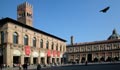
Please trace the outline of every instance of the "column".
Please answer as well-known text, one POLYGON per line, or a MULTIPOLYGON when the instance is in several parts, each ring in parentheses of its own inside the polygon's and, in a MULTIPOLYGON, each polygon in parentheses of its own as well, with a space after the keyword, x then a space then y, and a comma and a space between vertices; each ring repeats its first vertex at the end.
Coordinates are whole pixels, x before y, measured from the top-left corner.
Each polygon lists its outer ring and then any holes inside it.
POLYGON ((114 52, 111 52, 111 58, 114 58, 115 57, 114 52))
POLYGON ((38 56, 37 61, 38 59, 38 64, 42 63, 41 62, 40 56, 38 56))
POLYGON ((52 57, 50 57, 50 63, 52 63, 52 57))
POLYGON ((31 56, 30 59, 30 64, 33 64, 33 56, 31 56))
POLYGON ((106 51, 105 53, 105 62, 107 58, 107 56, 106 51))
POLYGON ((92 53, 92 61, 94 61, 94 53, 92 53))
POLYGON ((61 64, 61 57, 59 57, 59 64, 61 64))
POLYGON ((24 62, 24 57, 23 53, 20 57, 20 62, 23 66, 24 62))
POLYGON ((79 55, 79 63, 81 63, 81 57, 83 56, 79 55))
POLYGON ((56 64, 57 58, 55 57, 54 59, 56 64))
POLYGON ((43 58, 45 59, 44 62, 47 66, 47 57, 43 58))
POLYGON ((87 59, 87 54, 88 56, 87 52, 85 56, 85 61, 89 61, 87 59))
POLYGON ((6 63, 5 61, 5 64, 10 66, 11 65, 12 67, 12 62, 10 62, 14 60, 10 58, 14 56, 11 56, 12 52, 11 54, 10 46, 7 44, 5 48, 5 54, 6 58, 2 58, 5 59, 6 63))
MULTIPOLYGON (((8 66, 13 67, 13 54, 11 53, 10 56, 11 56, 10 59, 11 57, 10 65, 8 66)), ((12 51, 12 50, 9 51, 13 52, 12 51)))

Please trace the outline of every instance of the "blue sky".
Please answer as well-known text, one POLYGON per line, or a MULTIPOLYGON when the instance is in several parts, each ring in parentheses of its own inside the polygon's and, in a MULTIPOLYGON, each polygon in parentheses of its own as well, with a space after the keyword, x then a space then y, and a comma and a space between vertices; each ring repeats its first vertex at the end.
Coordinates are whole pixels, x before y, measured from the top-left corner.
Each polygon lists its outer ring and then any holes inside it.
POLYGON ((17 18, 16 10, 18 5, 26 1, 33 5, 34 18, 33 19, 33 26, 38 29, 42 30, 46 32, 54 35, 64 39, 68 41, 67 44, 71 43, 70 42, 70 36, 73 35, 74 37, 74 43, 85 42, 98 41, 102 40, 106 40, 111 34, 113 29, 116 28, 117 32, 120 33, 120 8, 119 10, 120 4, 120 0, 0 0, 0 18, 3 17, 9 17, 15 19, 17 18), (102 13, 98 11, 108 6, 110 6, 110 9, 106 12, 108 13, 102 13))

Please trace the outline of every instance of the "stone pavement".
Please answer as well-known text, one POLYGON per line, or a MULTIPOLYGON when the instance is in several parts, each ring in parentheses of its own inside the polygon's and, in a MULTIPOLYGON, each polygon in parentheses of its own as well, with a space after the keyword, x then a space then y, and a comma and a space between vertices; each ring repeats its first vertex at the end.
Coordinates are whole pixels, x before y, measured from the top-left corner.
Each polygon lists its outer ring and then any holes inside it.
MULTIPOLYGON (((40 69, 43 70, 120 70, 120 63, 88 63, 88 65, 82 64, 66 65, 60 66, 47 67, 40 69)), ((19 68, 17 67, 15 68, 4 68, 1 70, 19 70, 19 68)), ((36 70, 36 66, 30 66, 29 65, 28 70, 36 70)))

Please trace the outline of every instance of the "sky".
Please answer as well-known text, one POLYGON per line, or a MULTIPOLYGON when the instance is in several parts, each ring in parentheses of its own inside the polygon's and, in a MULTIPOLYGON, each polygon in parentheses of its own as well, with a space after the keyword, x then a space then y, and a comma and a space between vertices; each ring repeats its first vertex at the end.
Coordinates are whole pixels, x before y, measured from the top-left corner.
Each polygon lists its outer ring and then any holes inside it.
POLYGON ((66 44, 70 44, 70 37, 73 36, 74 36, 74 43, 88 42, 106 40, 111 35, 114 28, 116 29, 119 34, 120 32, 120 8, 119 10, 120 4, 120 0, 0 0, 0 18, 10 17, 11 18, 16 20, 17 18, 17 5, 24 3, 26 1, 32 5, 33 5, 33 25, 34 27, 43 31, 51 34, 61 38, 67 40, 66 44), (108 6, 110 6, 110 9, 109 9, 106 14, 98 11, 108 6))

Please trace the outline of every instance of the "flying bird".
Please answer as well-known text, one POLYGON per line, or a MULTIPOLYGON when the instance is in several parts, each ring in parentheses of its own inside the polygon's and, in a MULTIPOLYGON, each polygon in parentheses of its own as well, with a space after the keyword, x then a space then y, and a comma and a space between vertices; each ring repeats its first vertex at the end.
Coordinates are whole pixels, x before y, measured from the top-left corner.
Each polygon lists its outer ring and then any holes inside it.
POLYGON ((105 8, 101 10, 99 11, 105 13, 109 10, 110 7, 109 6, 105 8))

